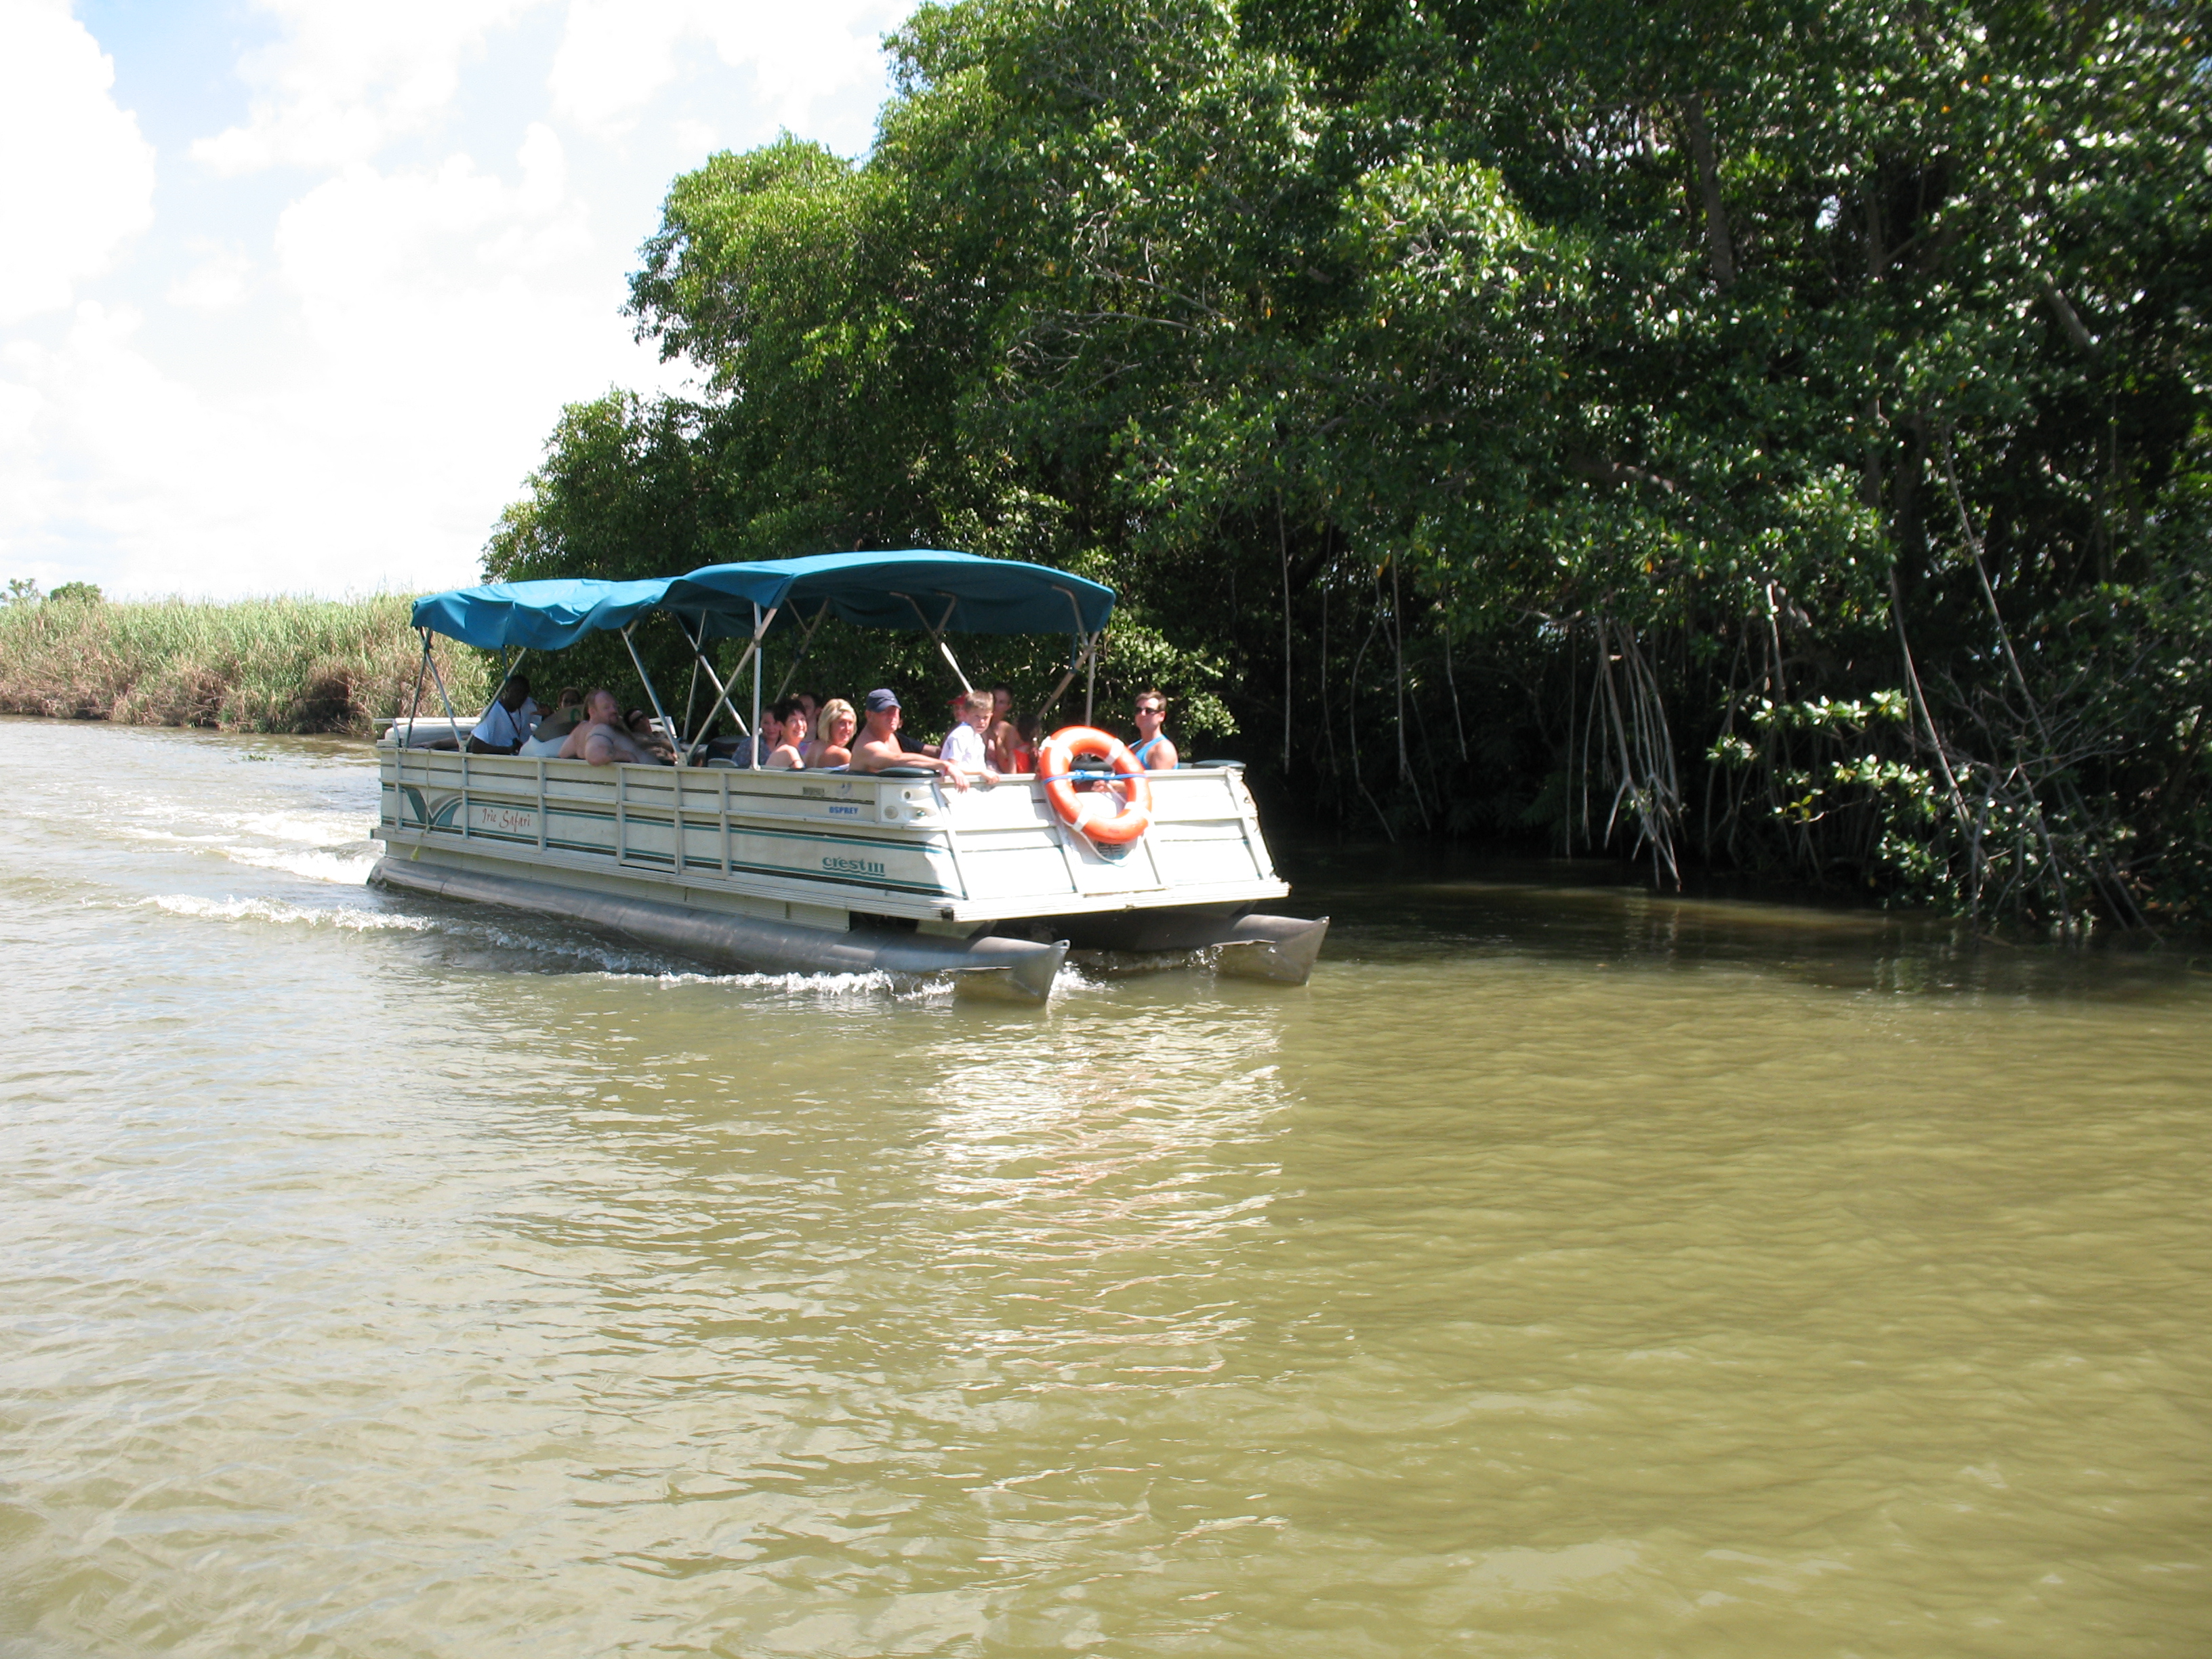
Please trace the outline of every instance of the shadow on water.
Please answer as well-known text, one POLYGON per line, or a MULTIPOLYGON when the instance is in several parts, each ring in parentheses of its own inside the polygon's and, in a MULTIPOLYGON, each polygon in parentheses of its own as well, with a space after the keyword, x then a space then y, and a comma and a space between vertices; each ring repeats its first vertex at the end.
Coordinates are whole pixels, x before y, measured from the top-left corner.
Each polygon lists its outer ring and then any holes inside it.
POLYGON ((1277 848, 1299 912, 1333 916, 1328 955, 1340 960, 1407 963, 1491 953, 1583 966, 1653 969, 1728 968, 1782 975, 1814 986, 1854 991, 2103 998, 2201 993, 2212 982, 2212 959, 2200 944, 2143 943, 2106 935, 2079 946, 1986 937, 1960 919, 1747 893, 1717 883, 1678 893, 1654 889, 1644 873, 1608 861, 1489 858, 1451 848, 1293 844, 1277 848))

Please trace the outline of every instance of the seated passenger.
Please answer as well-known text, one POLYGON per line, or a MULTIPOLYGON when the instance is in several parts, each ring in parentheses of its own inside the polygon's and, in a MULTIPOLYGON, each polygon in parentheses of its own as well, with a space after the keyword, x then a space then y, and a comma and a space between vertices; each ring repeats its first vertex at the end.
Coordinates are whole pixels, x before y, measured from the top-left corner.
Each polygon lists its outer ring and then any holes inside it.
POLYGON ((779 702, 762 710, 757 732, 750 738, 736 738, 733 757, 734 763, 742 768, 769 765, 772 754, 784 743, 784 722, 781 711, 784 705, 779 702))
POLYGON ((1162 730, 1165 705, 1164 695, 1156 688, 1141 692, 1135 700, 1134 719, 1139 738, 1131 750, 1135 759, 1147 769, 1174 769, 1179 763, 1178 751, 1162 730))
POLYGON ((912 766, 939 773, 956 790, 964 791, 969 786, 966 774, 957 764, 935 757, 906 750, 900 744, 901 706, 896 693, 887 688, 879 688, 866 694, 866 731, 852 748, 849 766, 853 772, 876 773, 892 767, 912 766))
POLYGON ((987 750, 994 770, 1009 774, 1024 769, 1014 763, 1019 735, 1012 716, 1013 695, 1011 688, 1002 682, 989 688, 994 707, 993 719, 986 732, 987 750))
POLYGON ((806 764, 804 751, 808 738, 809 724, 807 709, 802 699, 793 697, 779 700, 773 712, 781 718, 781 743, 771 750, 763 764, 774 769, 803 769, 806 764))
POLYGON ((1034 774, 1037 767, 1036 751, 1042 738, 1042 720, 1037 714, 1024 714, 1014 721, 1017 736, 1012 747, 1010 770, 1018 774, 1034 774))
POLYGON ((633 738, 670 763, 673 763, 674 754, 673 747, 653 713, 643 708, 634 708, 625 714, 625 724, 633 738))
POLYGON ((624 763, 667 764, 667 761, 640 742, 630 732, 623 717, 619 705, 610 691, 595 689, 585 701, 586 720, 566 738, 559 754, 561 758, 580 758, 595 766, 624 763))
POLYGON ((822 705, 820 734, 810 740, 805 750, 806 765, 817 769, 848 766, 852 759, 850 746, 859 725, 858 719, 851 705, 841 698, 833 698, 822 705))
POLYGON ((530 684, 526 677, 518 673, 509 676, 466 741, 468 753, 515 755, 528 737, 540 711, 529 696, 530 684))
POLYGON ((942 759, 982 775, 987 781, 996 781, 996 773, 988 755, 987 734, 995 711, 991 694, 985 691, 970 691, 957 701, 963 720, 951 729, 939 748, 942 759))
POLYGON ((576 687, 563 687, 559 694, 555 709, 538 722, 532 733, 532 742, 552 741, 556 745, 583 720, 583 692, 576 687))

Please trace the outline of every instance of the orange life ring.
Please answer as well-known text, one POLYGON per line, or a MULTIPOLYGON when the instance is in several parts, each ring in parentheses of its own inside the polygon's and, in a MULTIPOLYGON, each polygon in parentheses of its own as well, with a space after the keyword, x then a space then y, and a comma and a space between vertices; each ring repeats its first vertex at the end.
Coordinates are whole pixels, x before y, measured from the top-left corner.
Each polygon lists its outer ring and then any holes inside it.
POLYGON ((1038 747, 1037 776, 1061 820, 1098 843, 1121 845, 1137 842, 1152 825, 1152 798, 1146 770, 1125 743, 1109 732, 1085 726, 1071 726, 1054 732, 1038 747), (1116 775, 1108 789, 1079 794, 1073 785, 1073 762, 1077 755, 1093 755, 1107 760, 1116 775), (1108 809, 1109 801, 1115 802, 1119 811, 1108 809))

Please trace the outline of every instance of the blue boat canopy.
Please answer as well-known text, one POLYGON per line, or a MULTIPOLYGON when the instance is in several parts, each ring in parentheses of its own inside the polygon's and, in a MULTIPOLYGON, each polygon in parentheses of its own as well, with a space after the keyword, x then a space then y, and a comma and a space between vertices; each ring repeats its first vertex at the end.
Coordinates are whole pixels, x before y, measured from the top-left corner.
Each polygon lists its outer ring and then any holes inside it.
POLYGON ((625 581, 585 579, 560 579, 486 585, 425 596, 414 602, 413 624, 485 649, 523 648, 551 651, 565 648, 592 631, 622 629, 639 616, 659 607, 671 583, 666 577, 625 581))
POLYGON ((413 624, 483 648, 562 649, 594 630, 621 629, 655 609, 672 611, 709 637, 751 635, 754 605, 778 611, 777 626, 815 623, 824 611, 858 626, 967 633, 1098 635, 1111 614, 1115 595, 1109 587, 1048 567, 942 550, 842 553, 703 567, 681 577, 622 581, 577 579, 493 584, 424 596, 413 605, 413 624))
POLYGON ((1069 573, 1028 563, 935 550, 840 553, 701 568, 670 582, 663 606, 687 617, 704 617, 709 634, 750 633, 750 605, 781 611, 778 623, 813 624, 826 605, 830 613, 853 625, 936 632, 1095 635, 1103 629, 1115 603, 1112 589, 1069 573))

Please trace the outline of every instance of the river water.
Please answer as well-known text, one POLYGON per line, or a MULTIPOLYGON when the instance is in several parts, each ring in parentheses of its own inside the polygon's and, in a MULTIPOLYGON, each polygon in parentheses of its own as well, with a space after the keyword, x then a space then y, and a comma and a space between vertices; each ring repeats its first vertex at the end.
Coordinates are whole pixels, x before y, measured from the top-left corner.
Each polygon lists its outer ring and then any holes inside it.
POLYGON ((1392 1656, 2200 1655, 2212 1650, 2212 980, 2174 957, 1961 948, 1945 930, 1874 917, 1314 863, 1300 903, 1340 918, 1313 984, 1291 992, 1185 972, 1067 987, 1043 1015, 875 984, 712 976, 547 924, 368 890, 374 780, 361 744, 0 721, 7 1017, 0 1085, 0 1655, 55 1656, 1107 1655, 1392 1656))

